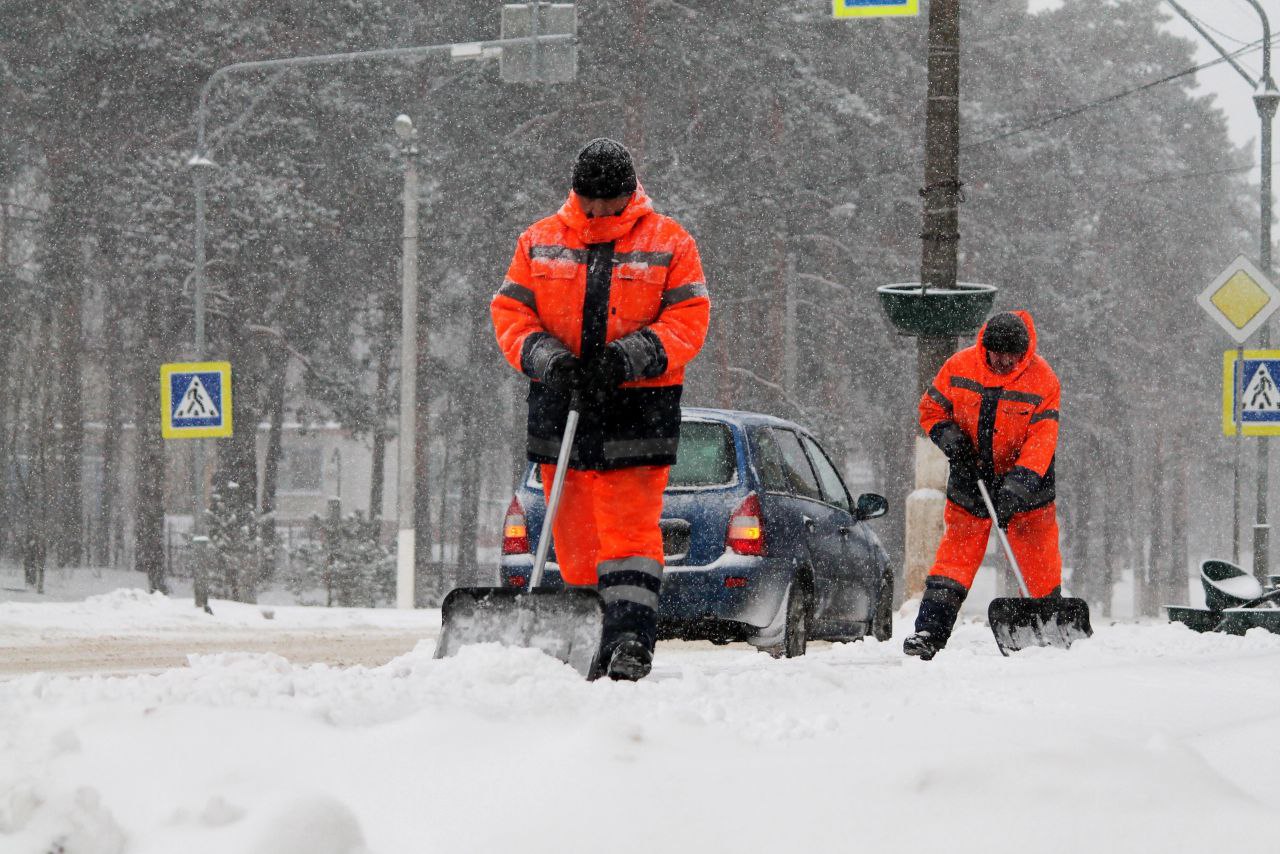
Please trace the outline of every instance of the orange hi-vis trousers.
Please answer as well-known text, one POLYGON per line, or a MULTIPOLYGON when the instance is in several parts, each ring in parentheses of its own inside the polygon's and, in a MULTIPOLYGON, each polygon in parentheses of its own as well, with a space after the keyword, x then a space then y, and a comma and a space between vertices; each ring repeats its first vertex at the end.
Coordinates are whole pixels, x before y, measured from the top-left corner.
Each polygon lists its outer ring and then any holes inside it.
MULTIPOLYGON (((612 565, 630 570, 637 568, 660 581, 664 556, 660 520, 670 466, 638 466, 605 471, 569 470, 566 474, 564 489, 553 527, 555 552, 563 579, 570 585, 597 585, 599 568, 606 573, 612 565)), ((543 463, 540 471, 548 503, 556 466, 543 463)), ((657 608, 657 595, 653 593, 652 608, 657 608)))
MULTIPOLYGON (((1015 515, 1010 522, 1006 532, 1031 597, 1044 597, 1061 585, 1062 562, 1055 504, 1015 515)), ((974 516, 951 501, 947 501, 944 514, 945 530, 930 574, 949 578, 970 589, 987 548, 992 520, 974 516)))

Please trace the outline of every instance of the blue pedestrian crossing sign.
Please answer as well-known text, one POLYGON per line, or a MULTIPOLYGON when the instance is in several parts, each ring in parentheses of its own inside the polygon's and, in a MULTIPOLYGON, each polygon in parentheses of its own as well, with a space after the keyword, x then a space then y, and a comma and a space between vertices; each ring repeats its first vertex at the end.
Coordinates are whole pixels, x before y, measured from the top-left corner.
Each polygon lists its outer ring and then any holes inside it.
POLYGON ((1240 384, 1242 391, 1239 418, 1243 434, 1247 436, 1265 436, 1280 435, 1280 350, 1246 350, 1242 361, 1237 360, 1237 350, 1226 350, 1223 359, 1223 403, 1222 414, 1224 435, 1236 436, 1235 386, 1237 364, 1242 366, 1240 384))
POLYGON ((166 439, 193 438, 219 438, 232 436, 232 397, 231 366, 229 362, 199 362, 195 363, 169 363, 161 366, 162 435, 166 439))
POLYGON ((915 16, 919 15, 919 0, 833 0, 833 13, 836 18, 915 16))

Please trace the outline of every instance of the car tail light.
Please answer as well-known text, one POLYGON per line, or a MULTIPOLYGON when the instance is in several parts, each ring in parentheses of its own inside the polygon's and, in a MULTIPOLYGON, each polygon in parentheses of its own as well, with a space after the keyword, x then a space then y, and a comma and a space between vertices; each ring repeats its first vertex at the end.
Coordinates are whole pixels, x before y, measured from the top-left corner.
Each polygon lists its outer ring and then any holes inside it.
POLYGON ((522 506, 514 495, 507 510, 504 522, 502 546, 502 555, 526 554, 530 552, 530 546, 526 519, 522 506))
POLYGON ((506 586, 523 590, 527 581, 527 577, 520 575, 511 575, 506 580, 506 586))
POLYGON ((724 580, 724 588, 731 589, 745 588, 748 584, 748 580, 746 577, 736 576, 727 576, 724 580))
POLYGON ((759 498, 754 492, 747 496, 730 517, 727 535, 727 544, 730 549, 738 554, 752 556, 761 556, 765 554, 765 544, 763 520, 759 498))

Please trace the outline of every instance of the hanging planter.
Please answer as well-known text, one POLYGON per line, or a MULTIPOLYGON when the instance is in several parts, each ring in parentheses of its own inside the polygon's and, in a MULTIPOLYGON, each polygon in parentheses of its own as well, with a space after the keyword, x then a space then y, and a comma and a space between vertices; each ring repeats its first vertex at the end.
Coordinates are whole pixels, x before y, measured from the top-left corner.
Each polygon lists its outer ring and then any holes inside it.
POLYGON ((900 334, 919 337, 949 338, 974 335, 989 315, 998 289, 992 285, 973 283, 958 283, 955 289, 922 289, 919 282, 891 284, 879 287, 877 291, 883 311, 900 334))

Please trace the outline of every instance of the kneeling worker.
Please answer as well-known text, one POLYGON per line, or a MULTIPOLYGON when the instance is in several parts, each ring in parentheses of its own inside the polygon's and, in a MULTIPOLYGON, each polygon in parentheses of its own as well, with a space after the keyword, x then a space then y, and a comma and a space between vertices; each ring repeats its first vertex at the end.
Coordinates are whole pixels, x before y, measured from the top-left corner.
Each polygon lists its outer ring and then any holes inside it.
POLYGON ((521 235, 505 281, 490 305, 498 342, 508 362, 532 380, 528 400, 528 459, 539 463, 548 499, 571 398, 578 391, 582 409, 553 533, 558 563, 566 584, 597 587, 605 604, 604 635, 596 674, 636 681, 649 673, 657 634, 657 612, 664 560, 660 520, 670 464, 676 462, 684 368, 700 351, 709 325, 710 305, 696 242, 676 221, 657 213, 637 180, 629 151, 615 140, 595 139, 581 150, 572 171, 572 192, 558 212, 535 223, 521 235))
POLYGON ((950 460, 944 535, 929 575, 913 633, 904 642, 904 652, 928 660, 945 646, 987 548, 991 520, 976 483, 980 477, 988 487, 998 516, 996 523, 1005 529, 1032 597, 1060 595, 1062 565, 1056 516, 1054 463, 1059 427, 1060 383, 1047 361, 1037 354, 1035 329, 1030 314, 1020 311, 994 315, 980 332, 976 344, 955 354, 944 364, 919 404, 921 427, 950 460))

